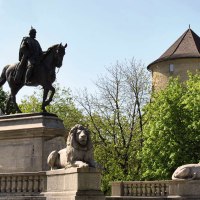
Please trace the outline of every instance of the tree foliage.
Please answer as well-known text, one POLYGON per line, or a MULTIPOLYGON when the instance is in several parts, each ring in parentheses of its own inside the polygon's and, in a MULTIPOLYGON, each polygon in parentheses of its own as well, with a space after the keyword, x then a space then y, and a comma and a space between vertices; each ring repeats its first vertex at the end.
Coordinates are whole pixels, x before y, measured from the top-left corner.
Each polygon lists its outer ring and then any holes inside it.
MULTIPOLYGON (((9 98, 9 93, 4 91, 2 87, 0 87, 0 112, 1 114, 5 114, 6 112, 6 106, 9 101, 8 102, 9 98)), ((7 114, 15 113, 16 111, 13 103, 10 103, 9 108, 7 111, 7 114)))
POLYGON ((153 180, 158 179, 171 179, 172 172, 180 165, 191 163, 196 163, 200 161, 200 153, 199 155, 200 146, 200 74, 195 75, 189 74, 189 80, 184 84, 179 82, 178 79, 171 79, 171 80, 167 88, 153 95, 152 100, 145 108, 145 117, 147 121, 144 127, 144 141, 142 153, 140 154, 142 161, 143 179, 153 180))
POLYGON ((86 90, 80 94, 78 100, 80 104, 85 110, 85 114, 87 117, 87 124, 92 133, 95 147, 95 158, 101 165, 102 163, 104 169, 102 182, 103 182, 102 188, 105 193, 109 191, 109 182, 117 180, 133 180, 140 176, 140 160, 138 160, 136 156, 137 152, 141 150, 142 144, 142 137, 143 122, 141 109, 147 100, 148 102, 149 88, 149 77, 142 63, 133 59, 133 60, 122 63, 117 62, 116 64, 108 68, 107 69, 107 75, 99 77, 96 83, 97 90, 96 95, 88 94, 86 90))
POLYGON ((7 93, 3 91, 2 87, 0 87, 0 107, 1 111, 0 112, 4 113, 5 109, 6 102, 8 98, 8 94, 7 93))

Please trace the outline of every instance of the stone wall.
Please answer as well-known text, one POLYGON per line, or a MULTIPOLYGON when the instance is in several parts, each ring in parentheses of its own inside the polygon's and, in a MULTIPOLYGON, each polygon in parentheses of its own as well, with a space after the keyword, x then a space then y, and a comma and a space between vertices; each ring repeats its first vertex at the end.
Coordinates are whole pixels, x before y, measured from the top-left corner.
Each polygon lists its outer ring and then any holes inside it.
POLYGON ((176 77, 179 76, 181 81, 184 81, 188 79, 187 71, 190 71, 195 74, 196 70, 200 70, 200 59, 198 58, 193 58, 191 59, 175 59, 173 60, 160 62, 155 64, 151 66, 152 76, 152 85, 154 90, 156 91, 165 87, 168 83, 169 77, 174 76, 172 77, 176 77), (169 67, 170 63, 174 65, 174 71, 172 72, 170 72, 169 67))
POLYGON ((165 199, 186 199, 190 200, 195 199, 200 199, 200 180, 170 180, 166 181, 129 181, 113 182, 112 185, 112 193, 111 197, 107 197, 106 199, 121 200, 130 199, 128 200, 141 199, 156 199, 160 200, 165 199))
POLYGON ((46 173, 44 172, 34 172, 32 173, 6 173, 0 174, 0 199, 6 199, 10 200, 14 199, 25 200, 31 200, 35 199, 39 200, 43 200, 46 198, 40 194, 46 191, 47 184, 46 179, 46 173))
POLYGON ((0 173, 0 199, 4 199, 11 200, 15 199, 22 200, 84 200, 106 200, 103 194, 100 190, 101 176, 100 171, 94 168, 70 168, 68 169, 63 169, 44 172, 26 173, 0 173))
POLYGON ((65 133, 65 129, 61 119, 53 115, 46 115, 37 113, 39 114, 20 114, 4 116, 0 116, 0 150, 1 154, 0 165, 0 173, 28 172, 35 172, 48 170, 49 168, 47 165, 47 158, 50 152, 54 150, 58 150, 63 148, 66 146, 64 138, 65 133))

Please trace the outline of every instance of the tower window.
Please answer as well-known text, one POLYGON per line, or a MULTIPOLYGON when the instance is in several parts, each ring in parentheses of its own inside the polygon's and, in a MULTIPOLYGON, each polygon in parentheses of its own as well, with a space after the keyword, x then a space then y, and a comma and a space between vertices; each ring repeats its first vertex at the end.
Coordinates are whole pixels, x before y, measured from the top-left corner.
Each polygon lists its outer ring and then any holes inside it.
POLYGON ((169 72, 172 73, 174 72, 174 64, 170 64, 169 67, 169 72))

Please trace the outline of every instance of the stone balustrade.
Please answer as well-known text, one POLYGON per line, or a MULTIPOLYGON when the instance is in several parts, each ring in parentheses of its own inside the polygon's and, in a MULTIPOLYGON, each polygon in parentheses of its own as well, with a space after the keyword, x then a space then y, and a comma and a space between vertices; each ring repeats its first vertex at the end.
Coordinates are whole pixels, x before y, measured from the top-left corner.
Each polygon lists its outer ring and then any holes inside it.
POLYGON ((126 181, 122 181, 120 182, 113 182, 112 185, 112 196, 135 196, 152 197, 150 196, 159 197, 168 196, 169 194, 169 186, 171 181, 126 181))
POLYGON ((42 192, 46 191, 46 173, 44 172, 34 172, 32 173, 0 173, 0 194, 1 196, 5 194, 6 193, 17 195, 17 194, 22 195, 33 195, 38 194, 42 192))

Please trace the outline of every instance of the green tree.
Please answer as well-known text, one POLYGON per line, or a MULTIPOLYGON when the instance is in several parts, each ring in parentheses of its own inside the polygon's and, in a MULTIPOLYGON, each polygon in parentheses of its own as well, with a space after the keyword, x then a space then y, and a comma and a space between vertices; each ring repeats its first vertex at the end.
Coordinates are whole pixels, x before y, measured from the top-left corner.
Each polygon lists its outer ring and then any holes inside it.
POLYGON ((16 111, 14 106, 13 103, 10 103, 10 104, 7 110, 6 109, 7 102, 10 102, 8 101, 9 99, 9 93, 4 91, 3 90, 2 86, 0 89, 0 111, 2 114, 6 114, 4 113, 8 114, 15 113, 16 111))
MULTIPOLYGON (((47 107, 47 111, 55 114, 61 119, 62 119, 65 126, 68 132, 75 124, 80 123, 84 123, 84 118, 80 109, 77 108, 72 97, 70 89, 61 88, 57 83, 56 90, 56 92, 52 102, 51 101, 51 105, 47 107)), ((28 113, 37 112, 41 112, 41 109, 42 95, 41 91, 35 91, 33 95, 31 96, 25 96, 23 100, 21 102, 19 106, 22 111, 23 112, 28 113)))
POLYGON ((95 159, 102 165, 104 169, 103 173, 102 186, 103 191, 108 194, 110 188, 109 183, 110 181, 123 180, 134 180, 140 176, 140 161, 136 156, 138 151, 140 151, 142 147, 142 137, 143 122, 141 110, 145 102, 149 100, 149 77, 142 63, 134 60, 117 63, 107 69, 107 75, 99 77, 96 83, 97 90, 96 95, 92 95, 85 91, 80 94, 78 100, 80 104, 84 109, 87 117, 87 124, 92 133, 92 138, 94 143, 95 155, 95 159))
POLYGON ((5 112, 5 108, 6 102, 8 98, 8 94, 7 93, 3 91, 2 87, 0 87, 0 106, 1 112, 5 113, 3 112, 5 112))
POLYGON ((153 95, 151 103, 146 106, 144 111, 147 122, 144 126, 143 132, 144 134, 144 140, 142 153, 140 154, 142 162, 143 179, 153 180, 158 179, 171 179, 172 172, 180 165, 199 162, 200 158, 199 152, 200 148, 200 97, 200 74, 195 75, 189 74, 189 80, 185 83, 180 83, 178 79, 171 79, 167 88, 153 95))

